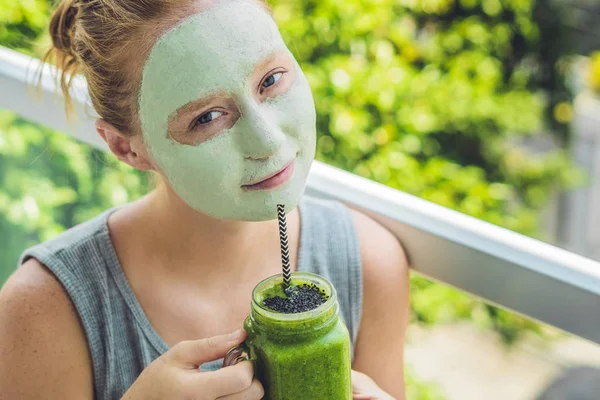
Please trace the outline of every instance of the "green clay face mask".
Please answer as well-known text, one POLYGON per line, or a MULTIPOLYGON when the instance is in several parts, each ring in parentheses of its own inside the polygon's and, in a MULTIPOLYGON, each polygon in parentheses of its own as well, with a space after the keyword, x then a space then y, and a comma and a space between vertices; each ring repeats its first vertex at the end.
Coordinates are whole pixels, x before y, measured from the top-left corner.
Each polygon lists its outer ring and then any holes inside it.
POLYGON ((272 17, 257 4, 229 0, 189 17, 162 36, 153 47, 144 67, 139 102, 139 112, 144 140, 151 155, 175 192, 195 210, 215 218, 254 221, 273 219, 277 216, 276 204, 284 204, 289 211, 296 207, 303 193, 315 150, 316 135, 314 102, 307 80, 285 44, 272 17), (197 143, 173 139, 169 126, 183 107, 216 94, 226 97, 233 106, 226 110, 211 113, 207 126, 219 127, 219 118, 231 118, 230 110, 235 108, 237 117, 231 124, 217 130, 207 139, 197 143), (284 53, 294 73, 274 75, 264 82, 289 79, 285 92, 263 97, 257 96, 256 70, 273 55, 284 53), (283 170, 265 187, 254 185, 283 170))

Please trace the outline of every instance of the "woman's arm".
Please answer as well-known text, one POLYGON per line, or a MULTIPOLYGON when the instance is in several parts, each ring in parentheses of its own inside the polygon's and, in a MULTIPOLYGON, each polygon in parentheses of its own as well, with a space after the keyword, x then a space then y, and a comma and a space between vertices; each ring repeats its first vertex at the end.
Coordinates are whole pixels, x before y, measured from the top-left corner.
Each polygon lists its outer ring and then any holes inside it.
POLYGON ((0 291, 0 400, 18 399, 23 400, 45 399, 52 400, 93 400, 92 368, 87 343, 76 313, 69 298, 60 284, 48 270, 36 260, 31 259, 17 270, 0 291))
POLYGON ((363 312, 357 340, 353 369, 371 377, 379 387, 398 400, 405 400, 403 354, 406 328, 409 320, 409 282, 408 265, 405 254, 399 242, 391 233, 374 221, 363 214, 353 211, 355 225, 357 229, 362 257, 364 289, 363 312))

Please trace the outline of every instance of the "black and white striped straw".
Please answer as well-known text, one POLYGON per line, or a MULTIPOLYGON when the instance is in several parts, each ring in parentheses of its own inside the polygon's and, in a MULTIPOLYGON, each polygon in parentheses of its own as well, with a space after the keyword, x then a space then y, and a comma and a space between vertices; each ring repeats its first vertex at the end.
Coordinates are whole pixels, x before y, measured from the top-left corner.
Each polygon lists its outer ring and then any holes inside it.
POLYGON ((283 279, 284 289, 287 289, 291 287, 291 272, 288 241, 286 222, 285 206, 281 204, 277 205, 278 212, 279 230, 281 251, 282 261, 283 279))

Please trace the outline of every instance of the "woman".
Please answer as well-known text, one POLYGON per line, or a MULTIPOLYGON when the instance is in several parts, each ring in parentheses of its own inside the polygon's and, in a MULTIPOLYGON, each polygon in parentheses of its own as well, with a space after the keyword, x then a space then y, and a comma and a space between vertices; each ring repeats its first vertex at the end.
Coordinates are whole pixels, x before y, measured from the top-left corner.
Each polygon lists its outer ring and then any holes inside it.
POLYGON ((228 349, 244 341, 245 333, 239 329, 249 312, 250 294, 257 282, 280 271, 276 204, 287 205, 293 270, 313 271, 330 278, 338 290, 342 315, 352 335, 354 399, 404 399, 403 345, 408 316, 408 269, 402 248, 391 234, 365 216, 339 204, 301 197, 315 150, 315 111, 311 92, 302 71, 284 43, 266 5, 258 0, 64 0, 53 14, 50 30, 54 46, 50 53, 63 70, 62 85, 66 94, 71 75, 80 72, 86 77, 94 107, 98 113, 97 130, 118 159, 138 169, 154 171, 163 181, 150 194, 128 205, 108 211, 98 217, 24 253, 20 266, 0 293, 0 399, 260 399, 264 393, 249 361, 219 370, 220 360, 228 349))

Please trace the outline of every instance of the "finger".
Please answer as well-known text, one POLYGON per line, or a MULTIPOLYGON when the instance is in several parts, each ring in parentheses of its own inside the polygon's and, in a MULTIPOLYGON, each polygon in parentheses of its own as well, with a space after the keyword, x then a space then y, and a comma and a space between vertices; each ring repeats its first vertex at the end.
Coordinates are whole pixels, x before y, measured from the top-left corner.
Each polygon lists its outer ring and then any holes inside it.
POLYGON ((196 379, 203 382, 203 387, 207 387, 210 392, 211 398, 217 398, 242 392, 249 388, 252 385, 254 376, 254 364, 249 361, 245 361, 233 366, 226 367, 216 371, 198 374, 196 379))
POLYGON ((245 340, 247 335, 245 331, 240 330, 233 333, 194 341, 183 341, 173 347, 171 351, 175 359, 180 362, 187 364, 191 364, 198 367, 204 363, 216 360, 222 358, 231 348, 240 344, 245 340))
POLYGON ((259 400, 263 398, 264 394, 264 389, 261 383, 255 378, 249 388, 241 392, 221 397, 216 400, 259 400))

